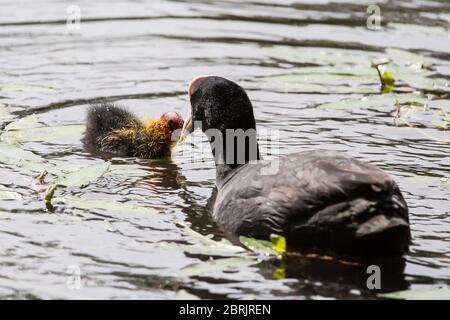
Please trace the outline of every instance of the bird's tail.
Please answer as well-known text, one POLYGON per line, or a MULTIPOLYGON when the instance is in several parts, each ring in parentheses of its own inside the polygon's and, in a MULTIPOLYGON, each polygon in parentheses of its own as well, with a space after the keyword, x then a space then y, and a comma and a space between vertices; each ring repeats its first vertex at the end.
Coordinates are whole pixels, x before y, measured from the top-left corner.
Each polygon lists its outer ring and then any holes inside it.
POLYGON ((371 256, 398 255, 402 254, 408 251, 409 245, 411 240, 409 223, 408 218, 408 210, 404 201, 400 194, 395 194, 390 198, 378 203, 372 210, 371 214, 363 213, 364 218, 354 231, 354 241, 360 251, 363 251, 364 255, 371 256))
POLYGON ((332 251, 349 255, 373 257, 398 256, 408 251, 410 240, 410 231, 408 217, 408 208, 396 185, 389 191, 390 195, 380 195, 379 199, 373 198, 359 197, 341 202, 329 207, 318 213, 307 222, 293 228, 291 235, 295 245, 316 247, 320 251, 332 251))

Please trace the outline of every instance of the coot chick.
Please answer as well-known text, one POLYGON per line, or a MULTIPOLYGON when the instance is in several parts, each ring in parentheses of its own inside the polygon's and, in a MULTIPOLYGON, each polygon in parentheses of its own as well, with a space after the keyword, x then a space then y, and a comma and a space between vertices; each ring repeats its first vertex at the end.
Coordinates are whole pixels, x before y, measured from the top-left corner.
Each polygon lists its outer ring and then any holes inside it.
POLYGON ((183 118, 176 112, 171 111, 164 114, 158 119, 152 119, 143 122, 134 115, 123 107, 108 103, 101 104, 90 106, 87 114, 86 129, 85 135, 82 141, 86 146, 94 148, 101 151, 124 156, 147 158, 157 158, 169 155, 172 146, 177 139, 176 130, 181 131, 183 124, 183 118))
POLYGON ((313 252, 323 252, 340 255, 381 257, 401 255, 407 251, 410 243, 410 234, 407 205, 397 185, 390 176, 378 168, 337 152, 319 150, 299 152, 270 161, 263 161, 259 152, 252 104, 243 88, 229 80, 214 76, 198 76, 191 81, 188 89, 191 106, 191 114, 185 121, 182 135, 186 135, 199 125, 210 141, 216 165, 216 175, 217 195, 212 214, 222 229, 235 235, 243 235, 260 239, 269 239, 271 234, 280 234, 286 237, 289 250, 313 252))

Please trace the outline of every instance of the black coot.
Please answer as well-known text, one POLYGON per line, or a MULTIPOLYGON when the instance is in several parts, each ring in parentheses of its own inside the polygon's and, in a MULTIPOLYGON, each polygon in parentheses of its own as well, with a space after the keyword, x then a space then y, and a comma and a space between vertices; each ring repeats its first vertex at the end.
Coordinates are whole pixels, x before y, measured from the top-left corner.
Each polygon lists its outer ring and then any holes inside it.
POLYGON ((390 176, 378 168, 336 152, 320 150, 299 152, 270 161, 262 160, 259 153, 252 105, 245 91, 232 81, 217 76, 200 76, 193 79, 188 87, 191 105, 191 115, 185 120, 183 135, 193 131, 195 122, 209 138, 216 163, 217 179, 217 197, 214 205, 213 214, 219 225, 229 232, 261 239, 268 239, 272 233, 285 235, 289 249, 304 251, 332 252, 361 256, 375 256, 400 255, 407 251, 410 243, 410 233, 407 206, 397 185, 390 176), (246 135, 245 139, 234 138, 242 133, 246 135))

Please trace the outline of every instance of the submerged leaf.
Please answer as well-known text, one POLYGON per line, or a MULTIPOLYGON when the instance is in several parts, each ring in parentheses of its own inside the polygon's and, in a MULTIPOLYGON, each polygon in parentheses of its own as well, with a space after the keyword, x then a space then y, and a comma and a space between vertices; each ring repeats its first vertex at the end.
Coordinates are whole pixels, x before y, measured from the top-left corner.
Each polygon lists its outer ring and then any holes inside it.
POLYGON ((443 186, 450 187, 450 178, 444 177, 436 177, 421 175, 416 175, 416 176, 405 178, 407 179, 414 182, 418 182, 422 184, 424 184, 428 186, 443 186))
POLYGON ((422 56, 408 51, 394 48, 387 48, 385 51, 388 55, 396 64, 403 65, 414 65, 418 64, 422 67, 424 68, 428 68, 432 66, 432 60, 428 58, 422 56))
POLYGON ((181 277, 189 277, 198 276, 203 274, 212 272, 229 271, 239 270, 239 268, 253 265, 259 262, 258 260, 247 258, 240 258, 227 258, 211 260, 205 262, 193 264, 186 267, 181 270, 178 275, 181 277))
POLYGON ((428 99, 421 95, 413 94, 387 94, 383 95, 372 95, 364 97, 358 100, 342 100, 338 102, 326 103, 319 106, 321 108, 339 109, 356 108, 366 108, 381 107, 388 108, 396 105, 396 100, 400 104, 408 104, 419 105, 424 106, 428 101, 428 99))
POLYGON ((27 116, 16 121, 9 123, 5 128, 6 132, 7 131, 21 130, 35 127, 38 122, 38 117, 34 114, 27 116))
POLYGON ((397 78, 412 87, 423 90, 435 92, 450 92, 449 80, 441 78, 431 78, 423 76, 411 74, 407 74, 399 73, 397 78))
POLYGON ((394 28, 396 29, 408 31, 412 33, 420 32, 432 35, 439 35, 446 36, 448 35, 448 31, 444 28, 439 26, 429 26, 414 24, 409 24, 397 23, 389 22, 388 25, 389 28, 394 28))
POLYGON ((450 300, 450 289, 449 285, 444 287, 429 287, 413 289, 400 291, 391 293, 379 294, 379 296, 386 298, 397 299, 420 300, 450 300))
POLYGON ((276 269, 275 269, 272 275, 272 278, 276 280, 281 280, 286 278, 286 271, 284 267, 280 267, 276 269))
POLYGON ((53 198, 53 204, 59 203, 63 203, 69 206, 81 209, 87 209, 91 210, 94 209, 98 209, 108 211, 128 212, 151 213, 157 213, 156 209, 144 207, 138 205, 112 201, 104 200, 91 199, 83 197, 67 196, 59 198, 53 198))
POLYGON ((47 189, 45 193, 44 199, 45 203, 50 204, 51 204, 51 202, 55 192, 55 190, 57 186, 56 184, 51 184, 47 189))
POLYGON ((5 190, 0 190, 0 200, 23 200, 22 195, 16 192, 5 190))
POLYGON ((342 51, 334 49, 315 49, 302 47, 300 48, 284 46, 277 46, 268 48, 268 55, 279 60, 284 60, 303 63, 314 63, 322 65, 335 65, 339 64, 360 65, 367 65, 367 62, 376 59, 377 56, 369 53, 361 54, 352 54, 347 51, 342 51))
POLYGON ((280 252, 279 252, 271 241, 264 240, 260 240, 243 236, 240 236, 239 239, 242 244, 250 250, 256 253, 266 255, 280 256, 280 252))
POLYGON ((24 150, 17 145, 0 142, 0 163, 11 165, 30 172, 41 172, 46 169, 49 173, 59 174, 62 172, 53 165, 49 163, 43 158, 33 153, 33 152, 24 150))
POLYGON ((189 227, 184 223, 180 221, 175 221, 176 225, 184 230, 186 234, 187 234, 196 239, 200 241, 205 245, 210 247, 212 250, 216 249, 225 252, 232 252, 236 253, 245 251, 242 247, 235 246, 225 239, 223 239, 220 241, 216 241, 205 236, 195 231, 189 227))
POLYGON ((246 252, 243 248, 239 247, 232 247, 225 245, 226 246, 218 245, 208 245, 203 243, 197 244, 184 244, 173 242, 162 242, 158 243, 159 248, 167 249, 171 249, 191 254, 209 256, 217 256, 228 257, 232 256, 233 257, 246 252))
POLYGON ((64 125, 66 126, 42 127, 32 128, 10 131, 5 132, 0 136, 4 141, 11 142, 28 142, 41 141, 57 143, 63 143, 70 139, 77 139, 78 141, 85 129, 85 125, 64 125))
POLYGON ((0 84, 0 91, 7 92, 16 92, 20 91, 25 92, 50 92, 54 90, 52 87, 38 85, 24 84, 0 84))
POLYGON ((105 162, 84 167, 75 171, 67 173, 62 177, 55 182, 55 184, 64 186, 69 187, 81 187, 98 178, 104 175, 108 170, 111 162, 105 162))

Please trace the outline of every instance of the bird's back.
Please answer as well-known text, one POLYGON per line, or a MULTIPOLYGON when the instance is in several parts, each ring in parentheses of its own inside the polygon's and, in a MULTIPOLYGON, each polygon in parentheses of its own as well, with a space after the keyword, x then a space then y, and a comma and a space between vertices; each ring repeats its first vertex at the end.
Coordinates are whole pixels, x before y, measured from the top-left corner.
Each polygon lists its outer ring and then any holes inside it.
POLYGON ((300 248, 358 254, 367 254, 400 253, 407 250, 409 243, 409 227, 407 206, 396 184, 392 178, 378 168, 336 152, 318 150, 292 154, 272 161, 260 161, 256 164, 249 163, 233 171, 218 192, 214 210, 214 214, 219 224, 227 230, 237 234, 263 239, 267 239, 271 233, 281 234, 287 237, 288 246, 300 248))

